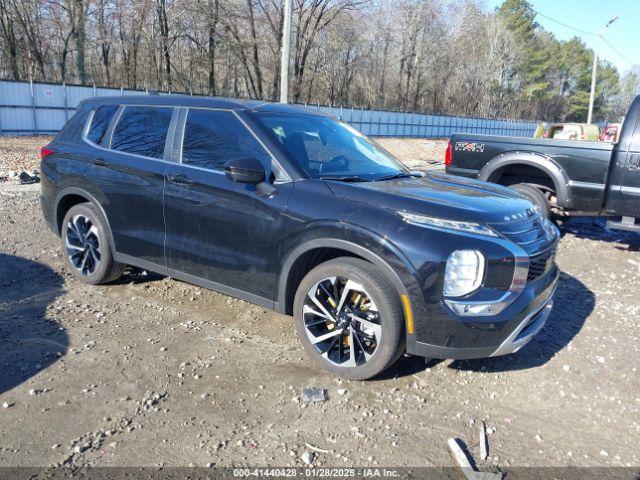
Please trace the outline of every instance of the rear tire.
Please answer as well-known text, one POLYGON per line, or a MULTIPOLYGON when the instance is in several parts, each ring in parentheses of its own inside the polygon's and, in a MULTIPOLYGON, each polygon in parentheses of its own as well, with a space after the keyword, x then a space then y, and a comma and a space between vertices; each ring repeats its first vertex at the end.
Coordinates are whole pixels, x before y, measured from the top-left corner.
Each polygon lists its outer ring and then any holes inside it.
POLYGON ((321 264, 312 269, 302 280, 297 290, 294 301, 294 312, 297 334, 303 346, 312 360, 327 371, 352 380, 364 380, 378 375, 394 363, 404 350, 404 325, 402 308, 396 291, 374 265, 363 260, 349 257, 341 257, 321 264))
POLYGON ((542 191, 534 186, 526 183, 521 183, 510 186, 530 200, 538 209, 541 214, 544 218, 550 218, 551 214, 551 206, 549 201, 542 191))
POLYGON ((61 242, 63 250, 66 254, 67 263, 76 278, 87 284, 101 284, 110 282, 120 277, 126 265, 114 261, 111 246, 111 239, 106 221, 98 208, 90 203, 83 203, 74 206, 66 213, 61 228, 61 242))

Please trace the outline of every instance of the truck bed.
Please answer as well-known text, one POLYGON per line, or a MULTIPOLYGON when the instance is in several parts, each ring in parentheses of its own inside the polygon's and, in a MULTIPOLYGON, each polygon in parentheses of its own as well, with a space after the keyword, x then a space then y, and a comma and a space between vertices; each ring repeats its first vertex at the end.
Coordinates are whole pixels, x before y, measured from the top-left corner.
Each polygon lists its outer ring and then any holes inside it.
POLYGON ((604 199, 607 177, 614 147, 611 143, 588 141, 563 140, 467 134, 454 134, 451 138, 452 148, 451 163, 447 168, 448 173, 475 178, 479 178, 480 171, 490 162, 502 155, 516 155, 522 158, 543 158, 556 164, 563 173, 563 181, 570 192, 570 204, 562 206, 571 209, 597 212, 601 210, 604 199))

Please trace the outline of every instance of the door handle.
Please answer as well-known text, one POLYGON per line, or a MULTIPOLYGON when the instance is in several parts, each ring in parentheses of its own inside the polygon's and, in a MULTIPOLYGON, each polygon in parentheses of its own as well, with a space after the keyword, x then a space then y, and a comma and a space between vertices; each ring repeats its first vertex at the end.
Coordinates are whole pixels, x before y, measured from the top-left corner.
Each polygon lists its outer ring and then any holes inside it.
POLYGON ((99 166, 108 166, 109 164, 107 161, 101 158, 93 158, 89 161, 94 165, 99 166))
POLYGON ((193 184, 193 180, 189 179, 186 175, 182 174, 177 174, 173 175, 171 174, 167 176, 168 180, 173 183, 183 185, 188 185, 193 184))

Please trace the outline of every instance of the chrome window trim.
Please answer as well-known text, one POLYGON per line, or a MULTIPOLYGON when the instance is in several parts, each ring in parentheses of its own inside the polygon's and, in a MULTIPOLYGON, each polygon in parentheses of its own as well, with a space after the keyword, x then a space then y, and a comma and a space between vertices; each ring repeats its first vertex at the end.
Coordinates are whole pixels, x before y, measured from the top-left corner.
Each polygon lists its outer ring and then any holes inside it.
POLYGON ((111 135, 109 139, 109 151, 121 153, 147 159, 165 161, 163 162, 176 163, 165 160, 167 140, 168 142, 171 126, 171 122, 176 113, 179 109, 179 107, 168 105, 156 105, 134 104, 122 104, 116 120, 111 131, 111 135), (165 145, 163 148, 163 158, 151 157, 115 149, 112 146, 113 136, 119 124, 123 113, 129 107, 152 108, 167 108, 173 111, 172 112, 170 121, 165 138, 165 145))
MULTIPOLYGON (((112 105, 106 103, 104 104, 99 104, 92 107, 89 114, 85 124, 83 130, 81 137, 82 140, 94 147, 101 148, 101 146, 94 143, 88 137, 96 111, 99 108, 106 105, 112 105)), ((112 104, 117 106, 116 110, 113 115, 109 123, 105 132, 105 135, 109 134, 109 143, 111 142, 112 126, 114 120, 119 119, 119 116, 122 109, 122 105, 112 104)))
POLYGON ((269 157, 271 161, 285 177, 284 179, 276 179, 273 184, 281 184, 293 182, 291 177, 282 166, 275 156, 240 115, 234 110, 225 108, 207 107, 190 107, 185 107, 186 112, 181 129, 181 134, 178 163, 186 167, 215 173, 225 175, 224 170, 215 168, 210 168, 200 167, 183 162, 183 150, 186 127, 189 110, 211 110, 232 113, 238 120, 258 143, 269 157))
MULTIPOLYGON (((114 115, 112 122, 115 121, 113 127, 109 126, 108 131, 110 130, 109 143, 109 149, 95 143, 88 139, 87 135, 96 110, 99 105, 92 109, 87 122, 84 128, 82 136, 82 141, 97 149, 108 152, 126 155, 137 158, 139 158, 161 162, 169 164, 176 164, 176 162, 162 158, 151 157, 129 152, 113 149, 111 148, 113 133, 119 122, 122 114, 127 106, 146 107, 155 107, 170 108, 174 110, 173 115, 181 108, 175 106, 131 104, 124 105, 120 104, 118 110, 114 115)), ((169 135, 169 131, 167 131, 167 139, 169 135)), ((163 150, 163 158, 165 152, 163 150)))
POLYGON ((97 108, 92 108, 90 112, 86 122, 84 126, 82 135, 82 139, 88 143, 93 146, 98 146, 86 138, 88 134, 97 108))
POLYGON ((259 137, 255 132, 247 123, 236 111, 232 111, 232 112, 251 134, 255 139, 262 147, 265 151, 271 158, 272 163, 276 165, 278 169, 282 174, 285 178, 281 180, 276 178, 274 182, 276 184, 280 184, 292 182, 290 175, 288 173, 282 166, 275 156, 259 137))
MULTIPOLYGON (((113 125, 110 129, 110 133, 108 145, 108 150, 112 151, 112 143, 113 135, 120 121, 122 114, 126 108, 124 105, 120 105, 118 110, 116 113, 113 125)), ((136 155, 142 157, 146 157, 141 155, 136 154, 132 154, 128 152, 121 152, 123 153, 132 155, 136 155)), ((118 152, 122 151, 117 150, 118 152)))
POLYGON ((288 173, 282 166, 275 156, 253 130, 235 110, 225 108, 209 107, 189 107, 178 105, 173 105, 119 104, 119 108, 111 122, 115 122, 110 130, 109 143, 109 148, 98 145, 88 139, 87 135, 96 110, 99 105, 93 108, 85 125, 82 136, 82 140, 91 146, 100 150, 122 154, 144 159, 157 161, 172 165, 179 164, 189 168, 225 175, 224 171, 220 169, 205 168, 187 164, 182 161, 184 134, 189 109, 199 109, 229 112, 233 114, 248 131, 264 150, 278 169, 284 175, 285 179, 275 179, 274 184, 284 184, 292 182, 292 179, 288 173), (116 150, 111 148, 113 135, 116 128, 126 107, 170 108, 174 110, 174 115, 182 109, 186 111, 185 117, 182 125, 176 125, 174 136, 179 130, 181 137, 177 161, 156 158, 133 153, 116 150))
MULTIPOLYGON (((200 167, 195 165, 191 165, 183 162, 183 151, 185 134, 189 111, 192 108, 196 109, 197 107, 183 107, 185 110, 185 114, 180 126, 180 145, 178 155, 178 163, 186 167, 198 170, 210 172, 218 174, 224 175, 224 171, 221 169, 200 167)), ((210 107, 212 108, 203 108, 209 110, 229 112, 229 109, 210 107)))

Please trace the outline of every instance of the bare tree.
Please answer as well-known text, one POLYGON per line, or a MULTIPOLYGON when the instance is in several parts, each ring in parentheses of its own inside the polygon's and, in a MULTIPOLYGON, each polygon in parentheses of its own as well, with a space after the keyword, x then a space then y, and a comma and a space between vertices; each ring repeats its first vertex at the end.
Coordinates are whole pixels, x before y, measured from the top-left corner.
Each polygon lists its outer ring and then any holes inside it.
POLYGON ((160 38, 161 54, 164 64, 165 80, 166 86, 170 91, 172 87, 171 66, 170 44, 169 35, 169 25, 166 7, 166 0, 156 0, 156 12, 160 38))
POLYGON ((78 80, 80 84, 86 84, 86 78, 85 50, 86 46, 86 31, 88 0, 65 0, 65 9, 69 19, 71 37, 73 40, 75 48, 74 55, 78 80))
POLYGON ((11 77, 17 81, 20 77, 20 73, 18 55, 18 40, 13 22, 13 16, 8 9, 8 0, 0 0, 0 35, 3 40, 4 50, 3 55, 7 60, 11 77))
MULTIPOLYGON (((291 98, 297 102, 481 116, 561 119, 572 113, 576 88, 583 80, 583 63, 575 62, 589 53, 579 41, 560 42, 537 26, 524 43, 509 27, 501 14, 489 11, 477 0, 293 0, 291 98), (532 79, 521 68, 533 57, 543 73, 532 79), (561 47, 563 56, 550 53, 561 47), (532 55, 531 42, 535 40, 536 49, 532 55)), ((107 86, 181 91, 276 100, 279 96, 280 52, 284 17, 283 0, 0 0, 0 76, 13 79, 92 82, 107 86)), ((597 108, 601 115, 619 110, 634 89, 631 76, 618 86, 616 71, 603 62, 599 75, 597 108)))

